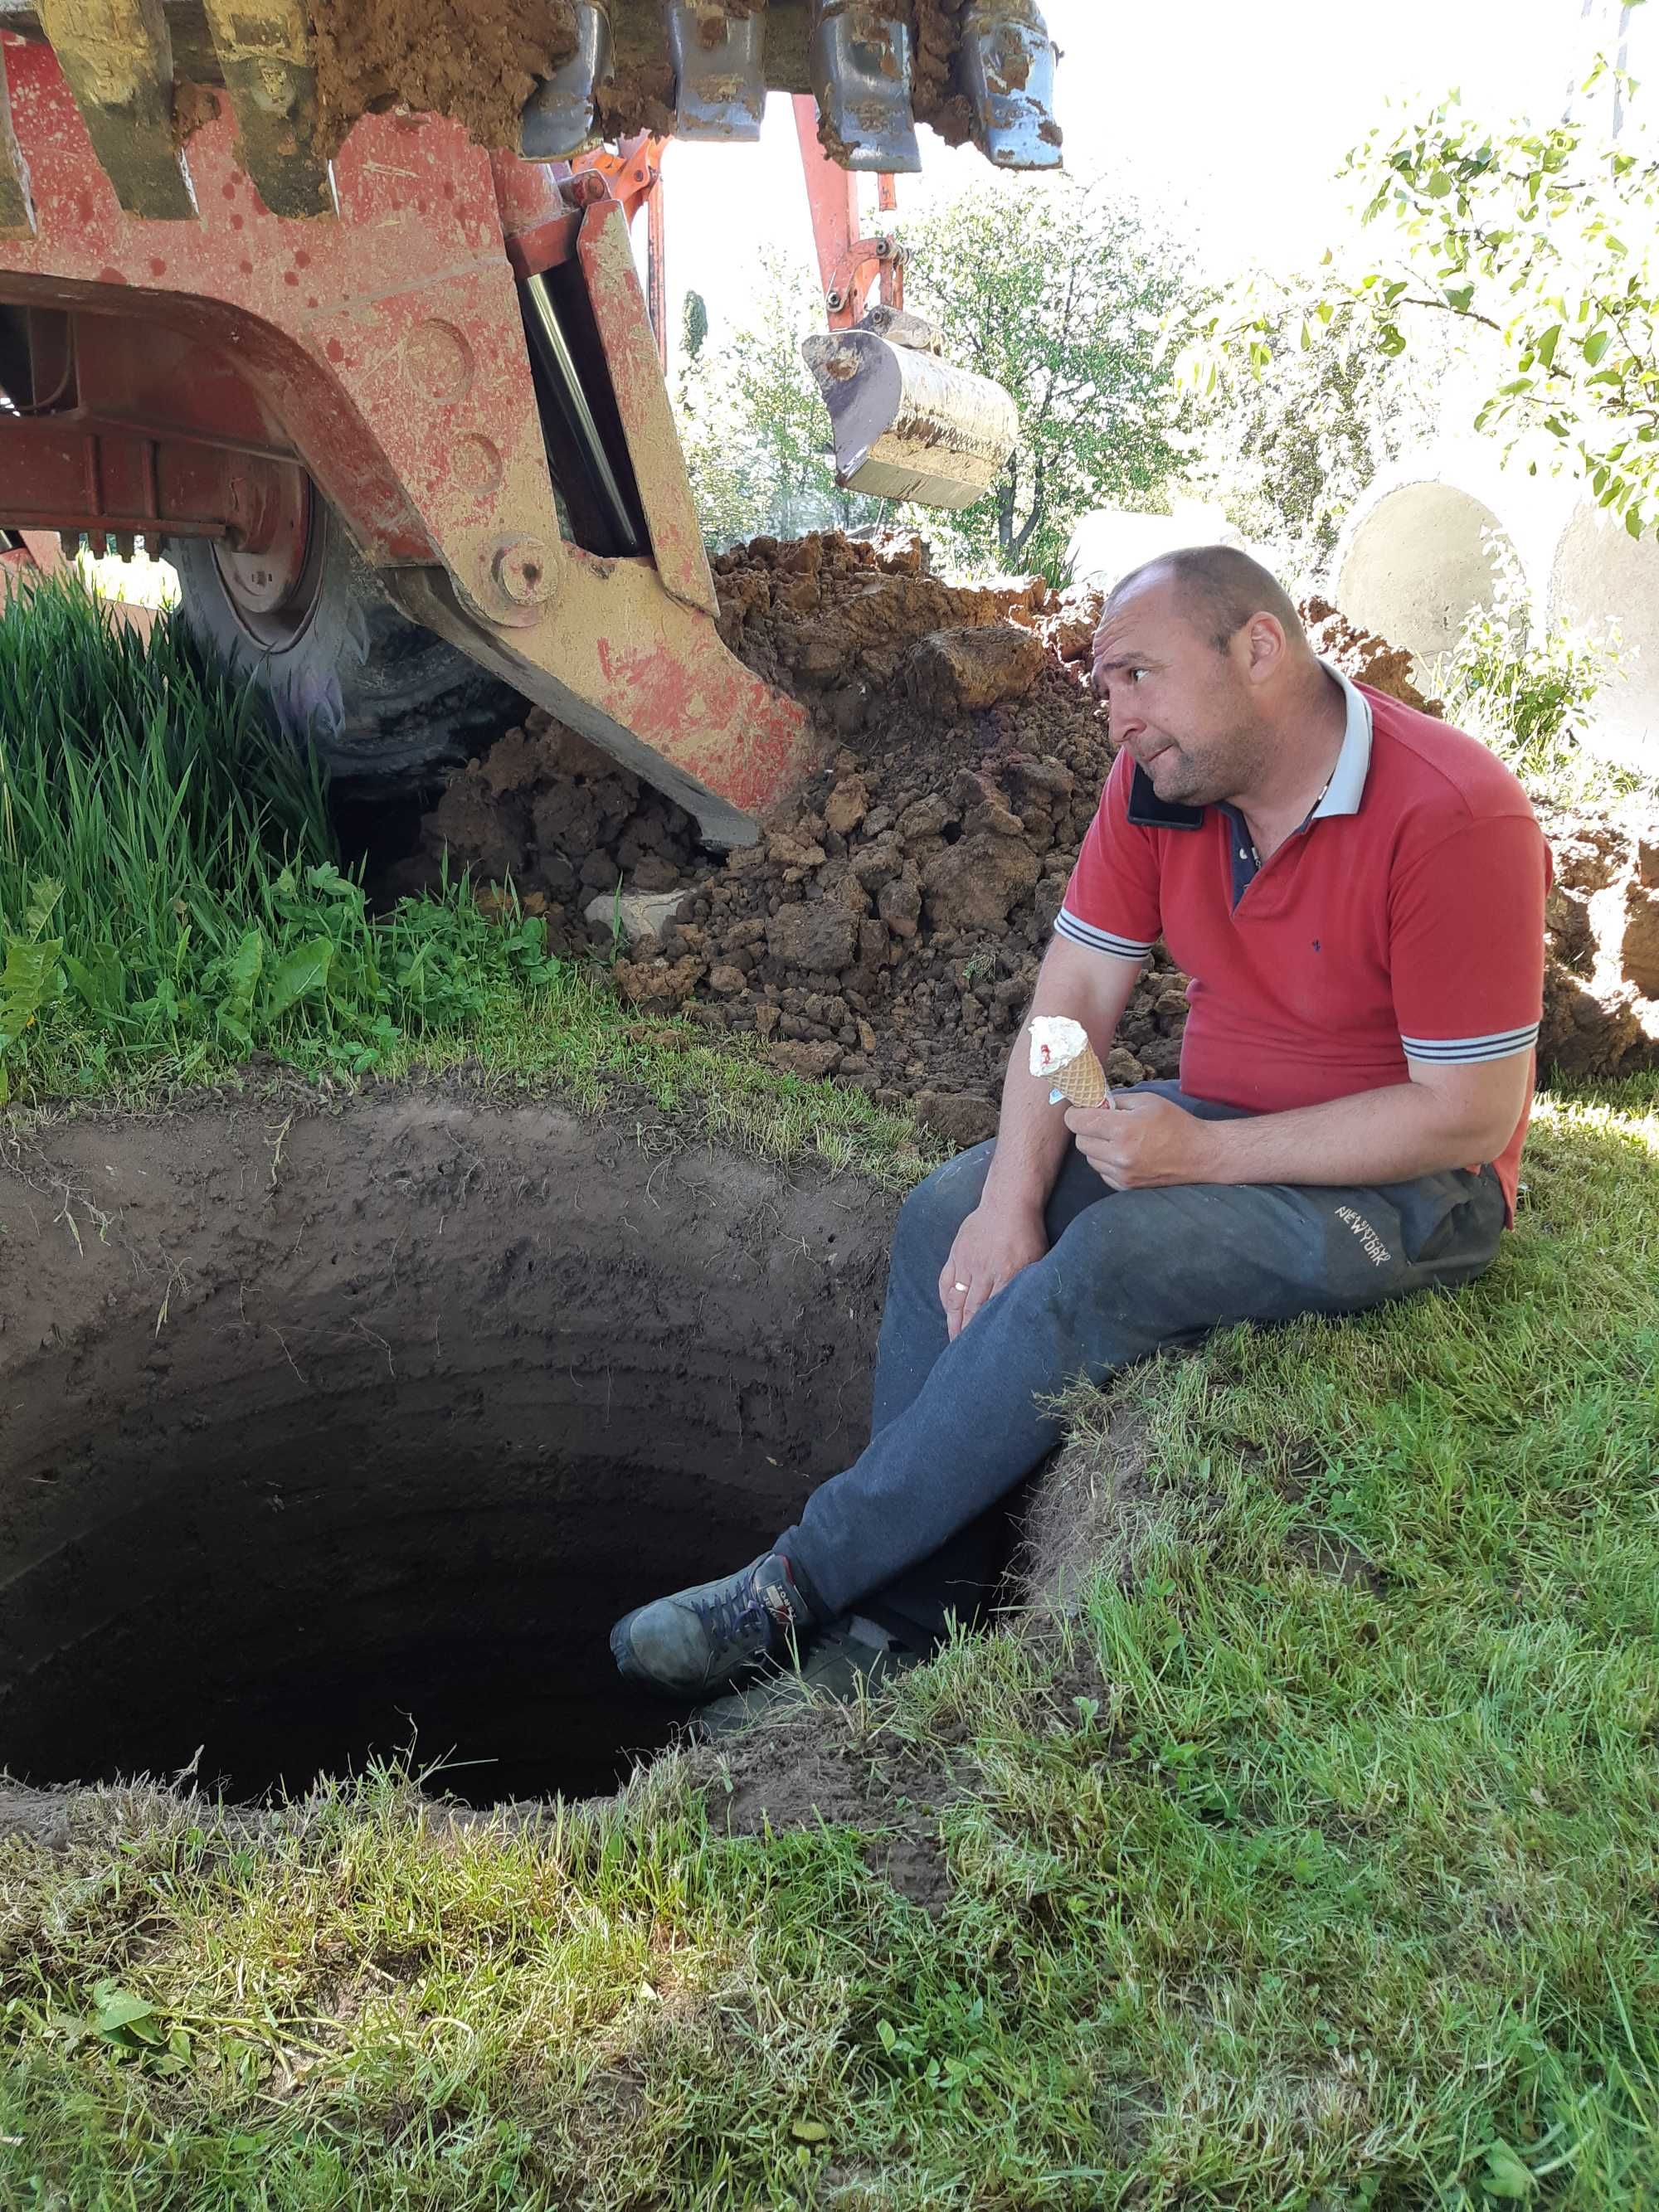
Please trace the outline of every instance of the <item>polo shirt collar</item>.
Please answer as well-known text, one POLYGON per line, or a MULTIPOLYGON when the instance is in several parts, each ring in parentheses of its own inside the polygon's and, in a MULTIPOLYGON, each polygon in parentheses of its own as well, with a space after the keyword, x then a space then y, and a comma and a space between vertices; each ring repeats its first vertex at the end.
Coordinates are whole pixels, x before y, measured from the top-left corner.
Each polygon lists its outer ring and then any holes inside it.
POLYGON ((1373 718, 1370 702, 1346 675, 1330 661, 1320 663, 1341 687, 1346 705, 1346 721, 1340 754, 1323 795, 1307 819, 1310 821, 1330 817, 1355 815, 1359 811, 1368 776, 1373 742, 1373 718))
MULTIPOLYGON (((1373 714, 1369 700, 1338 666, 1322 659, 1320 665, 1337 681, 1344 695, 1346 714, 1344 734, 1338 758, 1323 795, 1308 817, 1308 822, 1326 817, 1356 815, 1361 809, 1373 747, 1373 714)), ((1160 799, 1145 770, 1137 765, 1133 770, 1127 816, 1131 823, 1146 827, 1195 829, 1200 826, 1208 810, 1160 799)))

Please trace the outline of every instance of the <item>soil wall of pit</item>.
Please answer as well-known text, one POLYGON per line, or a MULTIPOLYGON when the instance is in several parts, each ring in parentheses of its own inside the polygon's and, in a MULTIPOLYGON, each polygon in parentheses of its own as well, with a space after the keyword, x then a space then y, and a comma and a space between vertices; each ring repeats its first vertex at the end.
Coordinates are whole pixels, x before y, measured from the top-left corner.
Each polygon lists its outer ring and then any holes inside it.
POLYGON ((751 1557, 792 1516, 813 1481, 852 1457, 867 1433, 869 1369, 896 1201, 850 1176, 790 1174, 713 1149, 677 1149, 549 1109, 401 1093, 337 1106, 209 1103, 167 1120, 83 1121, 0 1144, 0 1769, 39 1782, 174 1770, 204 1746, 199 1772, 246 1795, 406 1744, 492 1763, 453 1782, 481 1797, 611 1787, 623 1748, 663 1741, 672 1717, 619 1696, 605 1631, 626 1606, 751 1557))

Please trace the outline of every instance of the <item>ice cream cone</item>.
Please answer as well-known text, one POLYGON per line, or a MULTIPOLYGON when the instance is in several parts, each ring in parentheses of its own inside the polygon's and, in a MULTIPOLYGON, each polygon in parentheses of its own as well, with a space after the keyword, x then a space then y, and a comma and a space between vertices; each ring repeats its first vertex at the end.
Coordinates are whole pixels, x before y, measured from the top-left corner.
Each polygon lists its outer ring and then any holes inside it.
POLYGON ((1109 1087, 1103 1066, 1091 1047, 1085 1045, 1079 1054, 1058 1071, 1054 1079, 1054 1088, 1069 1104, 1080 1109, 1093 1109, 1101 1106, 1109 1096, 1109 1087))
POLYGON ((1067 1016, 1039 1015, 1031 1018, 1030 1064, 1031 1075, 1049 1081, 1051 1103, 1066 1103, 1081 1109, 1095 1109, 1109 1100, 1112 1092, 1102 1064, 1081 1024, 1067 1016))

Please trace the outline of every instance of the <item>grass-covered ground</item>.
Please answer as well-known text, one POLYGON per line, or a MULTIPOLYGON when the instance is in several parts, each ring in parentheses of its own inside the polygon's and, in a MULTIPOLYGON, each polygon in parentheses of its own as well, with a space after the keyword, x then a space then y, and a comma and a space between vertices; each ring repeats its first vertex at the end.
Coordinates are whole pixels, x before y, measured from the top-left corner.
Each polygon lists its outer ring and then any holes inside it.
POLYGON ((141 640, 70 580, 0 603, 0 1105, 28 1109, 83 1099, 143 1105, 215 1082, 257 1083, 262 1064, 343 1084, 463 1071, 481 1085, 547 1088, 589 1108, 627 1088, 718 1138, 785 1158, 806 1151, 889 1178, 916 1169, 916 1132, 852 1092, 774 1073, 752 1050, 710 1051, 691 1024, 641 1018, 605 990, 602 970, 548 957, 544 923, 514 912, 483 914, 464 883, 374 916, 338 849, 321 785, 295 752, 273 744, 252 693, 201 667, 172 620, 141 640))
MULTIPOLYGON (((833 2205, 878 2207, 1640 2208, 1659 2199, 1659 1083, 1540 1103, 1520 1225, 1480 1285, 1355 1322, 1242 1333, 1081 1401, 1048 1530, 1092 1532, 1065 1560, 1068 1599, 951 1650, 876 1706, 795 1719, 773 1749, 731 1755, 749 1802, 830 1759, 867 1808, 863 1821, 728 1835, 726 1786, 710 1753, 663 1759, 614 1804, 453 1822, 394 1775, 329 1790, 263 1820, 185 1795, 106 1792, 70 1807, 64 1848, 0 1842, 0 2207, 205 2212, 833 2205), (933 1869, 927 1882, 890 1878, 893 1837, 933 1869)), ((499 944, 477 954, 496 995, 447 1026, 398 1031, 398 1053, 453 1055, 538 1080, 569 1060, 584 1083, 677 1071, 738 1131, 799 1141, 819 1103, 741 1063, 646 1043, 579 978, 503 974, 499 944)), ((122 1036, 58 998, 10 1057, 21 1094, 94 1087, 82 1040, 122 1036)), ((305 1051, 336 1019, 313 988, 270 1016, 267 1049, 305 1051)), ((126 1084, 206 1079, 236 1057, 217 1042, 198 1057, 109 1064, 126 1084)), ((871 1121, 847 1123, 848 1160, 892 1159, 871 1121)), ((0 918, 15 921, 0 811, 0 918)), ((227 900, 221 943, 254 926, 227 900)), ((292 948, 262 919, 276 973, 292 948)))

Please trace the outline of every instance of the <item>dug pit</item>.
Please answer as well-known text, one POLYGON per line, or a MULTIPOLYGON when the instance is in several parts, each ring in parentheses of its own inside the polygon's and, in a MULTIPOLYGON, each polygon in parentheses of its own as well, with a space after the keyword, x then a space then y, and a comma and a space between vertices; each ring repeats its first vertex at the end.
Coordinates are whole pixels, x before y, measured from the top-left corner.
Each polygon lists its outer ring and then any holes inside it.
POLYGON ((447 1756, 441 1785, 475 1802, 610 1790, 634 1753, 666 1741, 676 1717, 621 1689, 605 1650, 608 1625, 628 1605, 750 1558, 864 1439, 870 1360, 895 1200, 849 1176, 783 1171, 712 1148, 684 1148, 630 1113, 625 1125, 426 1091, 353 1101, 212 1102, 160 1121, 81 1121, 0 1143, 0 1770, 37 1784, 196 1768, 203 1781, 247 1799, 413 1746, 417 1765, 447 1756))

